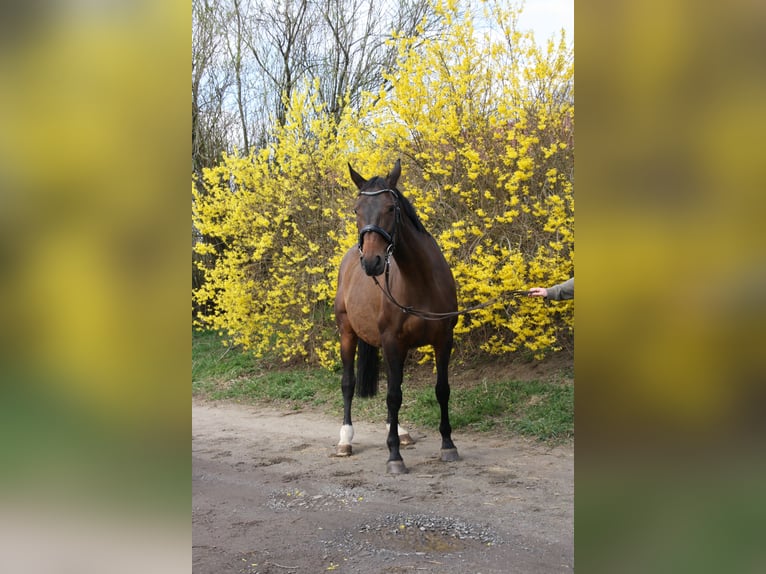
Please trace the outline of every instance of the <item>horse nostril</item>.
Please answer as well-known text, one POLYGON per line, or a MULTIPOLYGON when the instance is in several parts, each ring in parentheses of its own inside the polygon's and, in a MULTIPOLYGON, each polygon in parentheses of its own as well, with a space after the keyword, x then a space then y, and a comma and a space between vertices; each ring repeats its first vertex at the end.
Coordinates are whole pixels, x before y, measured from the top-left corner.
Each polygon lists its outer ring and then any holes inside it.
POLYGON ((360 260, 362 267, 367 275, 380 275, 385 267, 383 257, 379 255, 372 256, 374 257, 365 258, 364 256, 360 257, 360 260))

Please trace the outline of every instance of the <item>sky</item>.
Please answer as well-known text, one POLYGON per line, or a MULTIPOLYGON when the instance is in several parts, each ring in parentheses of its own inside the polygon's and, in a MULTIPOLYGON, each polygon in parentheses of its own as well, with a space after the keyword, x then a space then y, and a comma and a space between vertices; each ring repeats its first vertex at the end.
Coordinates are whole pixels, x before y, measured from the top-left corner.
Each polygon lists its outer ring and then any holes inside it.
POLYGON ((574 0, 526 0, 519 21, 519 29, 530 29, 534 31, 535 38, 538 43, 543 43, 554 35, 558 36, 558 32, 563 27, 566 31, 567 42, 572 43, 574 39, 574 0))

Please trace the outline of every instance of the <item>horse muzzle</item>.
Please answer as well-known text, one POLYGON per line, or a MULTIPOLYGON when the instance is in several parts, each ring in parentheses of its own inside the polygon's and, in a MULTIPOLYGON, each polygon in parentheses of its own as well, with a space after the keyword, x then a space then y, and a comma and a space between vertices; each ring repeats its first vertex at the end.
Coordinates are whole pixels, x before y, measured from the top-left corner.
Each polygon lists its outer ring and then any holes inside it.
POLYGON ((374 255, 365 257, 363 253, 360 257, 360 261, 363 271, 369 276, 378 276, 384 273, 386 265, 386 259, 380 255, 374 255))
POLYGON ((394 246, 393 237, 387 231, 375 225, 367 225, 360 230, 359 239, 360 262, 363 269, 368 276, 378 276, 384 273, 394 246), (373 245, 367 247, 373 253, 365 253, 364 246, 364 236, 371 233, 377 238, 373 243, 378 243, 382 238, 386 243, 385 252, 381 255, 379 251, 379 246, 373 245))

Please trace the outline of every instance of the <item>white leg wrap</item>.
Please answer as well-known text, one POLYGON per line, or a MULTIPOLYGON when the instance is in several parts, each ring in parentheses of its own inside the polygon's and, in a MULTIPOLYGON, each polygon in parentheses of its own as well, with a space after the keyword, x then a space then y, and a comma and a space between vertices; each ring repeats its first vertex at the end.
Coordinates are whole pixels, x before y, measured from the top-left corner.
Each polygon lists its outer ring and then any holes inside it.
POLYGON ((353 426, 351 425, 342 425, 340 432, 340 438, 339 445, 350 445, 352 441, 354 435, 353 426))
MULTIPOLYGON (((407 430, 400 425, 398 425, 397 433, 401 442, 401 446, 406 446, 410 445, 415 444, 416 441, 412 438, 407 430)), ((388 423, 385 425, 390 432, 390 424, 388 423)))
MULTIPOLYGON (((398 435, 405 435, 409 432, 400 425, 398 425, 398 435)), ((390 424, 388 423, 386 423, 386 427, 387 431, 390 430, 390 424)))

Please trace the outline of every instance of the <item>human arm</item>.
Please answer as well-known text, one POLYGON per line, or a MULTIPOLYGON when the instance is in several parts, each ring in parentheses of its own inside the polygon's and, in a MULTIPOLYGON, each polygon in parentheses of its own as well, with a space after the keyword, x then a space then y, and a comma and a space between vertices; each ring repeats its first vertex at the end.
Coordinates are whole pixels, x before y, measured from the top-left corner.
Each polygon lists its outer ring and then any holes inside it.
POLYGON ((574 298, 574 276, 568 280, 562 283, 553 286, 547 289, 547 298, 550 300, 566 300, 574 298))
POLYGON ((574 279, 573 277, 566 281, 548 288, 536 287, 529 290, 529 295, 544 297, 550 300, 565 300, 574 298, 574 279))

